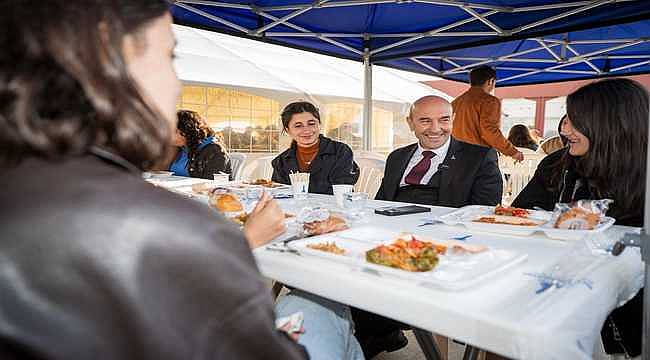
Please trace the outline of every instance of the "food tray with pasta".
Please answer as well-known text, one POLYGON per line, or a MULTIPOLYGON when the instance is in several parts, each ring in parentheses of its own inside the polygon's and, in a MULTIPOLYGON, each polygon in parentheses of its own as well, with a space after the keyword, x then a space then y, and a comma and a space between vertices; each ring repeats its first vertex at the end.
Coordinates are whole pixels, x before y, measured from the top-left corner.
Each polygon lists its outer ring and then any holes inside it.
POLYGON ((290 249, 302 255, 319 257, 334 262, 348 265, 356 269, 380 276, 416 282, 424 286, 429 286, 445 290, 456 291, 478 286, 487 279, 495 276, 526 260, 527 255, 510 250, 490 248, 483 245, 454 240, 427 239, 408 234, 393 233, 388 230, 381 232, 385 235, 390 234, 389 239, 379 240, 358 235, 373 233, 372 228, 367 231, 357 231, 360 229, 351 229, 342 232, 321 235, 293 241, 287 244, 290 249))

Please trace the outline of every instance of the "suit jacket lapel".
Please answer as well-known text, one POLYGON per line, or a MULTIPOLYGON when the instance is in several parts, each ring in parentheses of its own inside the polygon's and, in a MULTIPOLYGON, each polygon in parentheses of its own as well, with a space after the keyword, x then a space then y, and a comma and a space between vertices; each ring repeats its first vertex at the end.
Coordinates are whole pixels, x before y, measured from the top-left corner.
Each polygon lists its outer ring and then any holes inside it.
POLYGON ((440 165, 438 169, 440 172, 440 183, 439 200, 441 200, 452 193, 449 188, 454 175, 459 172, 459 167, 462 163, 462 152, 463 148, 460 143, 452 137, 450 139, 451 143, 447 154, 444 160, 440 165))
POLYGON ((389 182, 387 185, 386 190, 389 192, 386 195, 388 199, 394 199, 399 188, 402 177, 405 172, 409 162, 418 147, 417 142, 404 149, 403 153, 399 157, 395 159, 396 164, 399 167, 395 169, 389 169, 392 171, 388 174, 389 178, 389 182))

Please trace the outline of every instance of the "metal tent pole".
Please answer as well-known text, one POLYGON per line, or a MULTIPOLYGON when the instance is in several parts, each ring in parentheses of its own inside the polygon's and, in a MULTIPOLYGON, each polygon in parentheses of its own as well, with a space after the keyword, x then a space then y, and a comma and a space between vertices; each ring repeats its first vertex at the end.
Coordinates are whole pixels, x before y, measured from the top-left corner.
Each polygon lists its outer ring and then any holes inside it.
MULTIPOLYGON (((648 141, 648 149, 646 163, 645 190, 645 211, 643 217, 643 228, 641 231, 641 257, 645 263, 645 289, 643 293, 643 331, 641 340, 643 347, 643 360, 650 360, 650 342, 647 337, 650 336, 650 296, 648 290, 650 283, 650 243, 648 235, 650 228, 650 145, 650 141, 648 141)), ((648 111, 649 120, 648 133, 648 140, 650 139, 650 108, 648 111)))
POLYGON ((362 130, 363 144, 363 150, 368 151, 372 151, 372 65, 370 61, 370 49, 368 45, 369 41, 367 34, 365 40, 366 45, 365 46, 363 59, 364 73, 364 95, 363 118, 362 130))

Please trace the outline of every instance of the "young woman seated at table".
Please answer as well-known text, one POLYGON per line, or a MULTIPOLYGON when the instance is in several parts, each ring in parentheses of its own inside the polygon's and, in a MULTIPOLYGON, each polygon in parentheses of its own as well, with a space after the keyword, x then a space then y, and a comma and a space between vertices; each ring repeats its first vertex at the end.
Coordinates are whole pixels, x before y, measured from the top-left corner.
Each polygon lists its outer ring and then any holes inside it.
POLYGON ((309 193, 333 194, 332 185, 339 184, 355 184, 359 176, 359 168, 353 160, 353 153, 349 146, 343 143, 332 140, 320 134, 320 115, 318 109, 312 104, 308 102, 295 102, 286 106, 283 110, 281 117, 284 131, 293 139, 290 148, 280 154, 272 161, 273 171, 272 180, 279 183, 291 184, 289 175, 293 172, 305 172, 310 174, 309 181, 309 193))
POLYGON ((11 204, 12 210, 0 212, 0 253, 2 257, 0 316, 0 359, 89 359, 99 357, 106 359, 361 359, 361 350, 355 341, 348 307, 297 291, 280 299, 274 308, 268 287, 260 275, 250 248, 264 244, 284 231, 284 217, 277 203, 265 195, 244 233, 204 205, 143 181, 142 169, 153 167, 165 158, 173 137, 180 84, 173 67, 174 38, 168 0, 22 0, 0 2, 0 22, 8 33, 0 38, 0 139, 2 174, 0 178, 0 204, 11 204), (305 335, 276 329, 276 315, 290 314, 303 310, 305 335))
MULTIPOLYGON (((643 226, 646 167, 646 153, 648 138, 648 92, 637 82, 625 78, 600 81, 584 86, 567 97, 567 116, 562 121, 560 133, 568 139, 568 148, 554 152, 542 160, 533 178, 513 202, 513 206, 525 208, 541 207, 546 210, 553 210, 555 203, 587 199, 599 199, 608 198, 614 200, 607 214, 617 219, 615 224, 639 227, 643 226)), ((633 356, 640 354, 642 317, 642 290, 630 301, 610 314, 602 330, 603 342, 607 353, 624 353, 633 356), (620 334, 621 340, 616 342, 614 334, 620 334)))
POLYGON ((229 157, 222 142, 219 138, 197 112, 186 110, 179 110, 177 113, 178 121, 174 141, 174 146, 178 149, 175 157, 169 168, 175 175, 209 179, 213 179, 213 175, 219 173, 232 174, 231 164, 229 157))

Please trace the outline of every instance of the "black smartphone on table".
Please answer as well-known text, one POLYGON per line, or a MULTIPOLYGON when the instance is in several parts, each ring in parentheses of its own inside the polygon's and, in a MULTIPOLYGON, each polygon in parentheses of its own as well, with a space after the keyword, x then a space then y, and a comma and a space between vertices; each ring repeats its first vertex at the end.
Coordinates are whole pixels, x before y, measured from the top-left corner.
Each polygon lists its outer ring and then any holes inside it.
POLYGON ((395 216, 411 214, 429 212, 432 210, 428 207, 413 205, 407 205, 405 206, 392 206, 379 208, 375 209, 375 213, 377 214, 389 216, 395 216))

